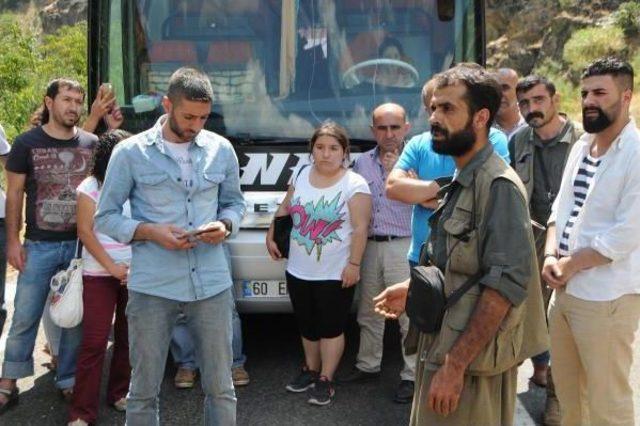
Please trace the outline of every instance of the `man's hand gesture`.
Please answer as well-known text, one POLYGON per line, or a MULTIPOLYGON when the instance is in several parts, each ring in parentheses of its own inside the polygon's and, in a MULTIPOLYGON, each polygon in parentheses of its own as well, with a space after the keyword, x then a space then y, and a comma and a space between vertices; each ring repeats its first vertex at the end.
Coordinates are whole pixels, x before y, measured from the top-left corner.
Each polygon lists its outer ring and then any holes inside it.
POLYGON ((387 318, 396 319, 404 312, 405 308, 409 284, 409 280, 396 284, 387 288, 373 299, 375 306, 375 312, 379 313, 387 318))
POLYGON ((396 149, 393 151, 385 152, 381 159, 381 162, 386 173, 389 173, 393 168, 397 161, 399 157, 399 151, 400 150, 396 149))

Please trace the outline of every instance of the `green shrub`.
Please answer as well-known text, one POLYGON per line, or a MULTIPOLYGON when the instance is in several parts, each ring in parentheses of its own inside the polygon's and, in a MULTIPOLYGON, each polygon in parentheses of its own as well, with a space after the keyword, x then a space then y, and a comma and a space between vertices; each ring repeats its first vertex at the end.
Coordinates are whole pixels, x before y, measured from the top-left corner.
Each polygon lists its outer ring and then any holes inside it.
POLYGON ((618 10, 614 14, 614 20, 617 26, 619 26, 627 37, 631 37, 640 33, 640 3, 633 1, 627 2, 620 5, 618 10))
POLYGON ((10 140, 27 128, 30 115, 41 103, 47 83, 54 78, 63 76, 76 79, 86 86, 86 51, 87 47, 85 23, 62 28, 54 34, 41 39, 35 36, 34 28, 23 27, 15 15, 0 15, 0 120, 10 140))
MULTIPOLYGON (((629 61, 629 62, 633 68, 635 73, 636 86, 640 86, 640 80, 638 80, 638 76, 640 73, 640 49, 639 49, 632 55, 629 61)), ((637 88, 640 89, 640 87, 637 88)))
POLYGON ((627 48, 624 37, 623 30, 617 26, 609 26, 605 27, 596 27, 586 28, 575 31, 565 45, 563 52, 563 58, 569 65, 572 72, 580 72, 583 68, 594 60, 600 57, 614 55, 612 56, 626 57, 627 52, 627 48))

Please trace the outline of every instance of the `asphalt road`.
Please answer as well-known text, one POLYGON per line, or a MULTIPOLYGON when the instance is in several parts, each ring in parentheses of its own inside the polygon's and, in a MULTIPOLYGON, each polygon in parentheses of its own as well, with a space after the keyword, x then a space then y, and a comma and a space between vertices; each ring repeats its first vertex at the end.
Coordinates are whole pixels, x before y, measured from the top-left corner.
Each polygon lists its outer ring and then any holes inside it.
MULTIPOLYGON (((251 383, 246 387, 237 389, 238 405, 238 425, 401 425, 409 423, 410 406, 394 404, 391 400, 399 379, 401 362, 397 325, 390 323, 386 334, 382 377, 377 381, 365 384, 336 387, 336 400, 330 407, 314 407, 307 404, 304 394, 289 394, 283 388, 296 373, 301 364, 302 353, 293 319, 290 315, 248 315, 243 318, 245 352, 248 357, 246 367, 251 376, 251 383)), ((0 425, 66 425, 66 405, 53 387, 53 374, 41 365, 49 360, 41 350, 44 344, 44 336, 41 330, 36 346, 36 372, 35 377, 18 381, 21 392, 19 405, 0 418, 0 425)), ((168 366, 161 392, 161 421, 163 425, 202 425, 202 391, 197 387, 191 390, 175 390, 172 384, 174 369, 168 366)), ((542 415, 544 392, 541 388, 530 388, 527 379, 531 374, 531 365, 527 362, 521 368, 519 376, 518 402, 515 425, 538 425, 542 415)), ((354 363, 358 337, 357 326, 353 319, 347 334, 348 346, 339 371, 347 371, 354 363)), ((124 416, 101 402, 99 425, 124 425, 124 416)), ((15 280, 11 279, 7 284, 7 300, 12 301, 15 290, 15 280)), ((634 389, 640 389, 640 367, 636 364, 634 371, 634 389)), ((640 425, 640 397, 636 395, 636 413, 640 425)), ((4 336, 0 341, 0 360, 4 353, 4 336)), ((640 360, 640 343, 635 347, 636 359, 640 360)))

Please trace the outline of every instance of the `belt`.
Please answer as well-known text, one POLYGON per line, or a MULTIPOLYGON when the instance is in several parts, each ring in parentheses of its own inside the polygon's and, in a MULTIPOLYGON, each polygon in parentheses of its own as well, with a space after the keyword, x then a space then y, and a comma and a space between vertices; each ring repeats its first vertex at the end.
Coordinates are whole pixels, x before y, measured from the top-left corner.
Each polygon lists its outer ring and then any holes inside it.
POLYGON ((374 235, 368 237, 368 240, 370 240, 378 242, 386 242, 391 241, 398 238, 404 238, 399 236, 381 235, 374 235))

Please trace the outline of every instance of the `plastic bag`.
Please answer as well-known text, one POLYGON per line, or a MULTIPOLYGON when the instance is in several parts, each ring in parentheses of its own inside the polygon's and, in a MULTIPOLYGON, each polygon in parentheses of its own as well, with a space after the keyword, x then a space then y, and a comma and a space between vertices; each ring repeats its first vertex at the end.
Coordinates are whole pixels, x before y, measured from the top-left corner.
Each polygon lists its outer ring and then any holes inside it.
POLYGON ((60 271, 53 276, 50 283, 50 287, 52 291, 50 307, 49 310, 52 321, 61 328, 71 328, 76 326, 81 323, 83 315, 83 302, 82 295, 83 291, 82 274, 82 258, 74 258, 67 269, 60 271))

